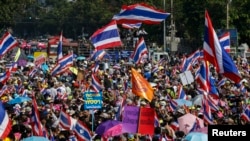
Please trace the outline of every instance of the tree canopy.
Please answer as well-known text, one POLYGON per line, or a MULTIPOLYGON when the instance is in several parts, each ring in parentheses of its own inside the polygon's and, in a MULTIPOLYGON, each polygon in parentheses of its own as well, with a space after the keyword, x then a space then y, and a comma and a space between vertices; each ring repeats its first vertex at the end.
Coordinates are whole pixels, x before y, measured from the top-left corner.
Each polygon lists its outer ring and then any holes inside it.
MULTIPOLYGON (((110 22, 114 14, 119 13, 121 6, 135 3, 144 2, 170 13, 174 15, 174 22, 176 30, 176 36, 192 41, 196 41, 202 42, 202 40, 204 29, 204 11, 208 10, 215 29, 226 29, 226 17, 227 13, 226 8, 229 0, 217 1, 219 0, 208 0, 204 1, 192 0, 174 0, 172 10, 170 4, 171 0, 165 0, 165 10, 163 5, 164 0, 157 1, 153 0, 96 0, 92 1, 86 0, 77 0, 70 2, 67 0, 46 0, 45 3, 33 0, 2 0, 0 3, 0 31, 2 31, 8 27, 13 27, 15 36, 24 37, 31 37, 49 34, 58 34, 62 31, 70 38, 76 38, 84 32, 90 35, 99 28, 110 22)), ((229 24, 229 28, 236 28, 239 34, 240 43, 246 42, 250 45, 250 8, 249 10, 250 0, 232 0, 229 6, 229 15, 230 19, 229 24)), ((153 40, 159 40, 162 36, 163 28, 162 24, 158 25, 143 25, 147 31, 151 34, 150 38, 153 40)), ((166 18, 167 35, 169 32, 170 18, 166 18)))

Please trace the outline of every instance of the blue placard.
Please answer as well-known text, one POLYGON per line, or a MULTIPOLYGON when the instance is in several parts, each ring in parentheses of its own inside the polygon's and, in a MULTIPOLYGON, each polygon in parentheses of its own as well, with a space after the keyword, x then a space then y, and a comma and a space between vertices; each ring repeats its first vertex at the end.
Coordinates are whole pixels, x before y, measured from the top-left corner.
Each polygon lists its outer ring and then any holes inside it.
POLYGON ((102 92, 97 93, 95 92, 85 92, 83 93, 84 103, 84 108, 85 110, 92 109, 98 109, 102 108, 102 92))

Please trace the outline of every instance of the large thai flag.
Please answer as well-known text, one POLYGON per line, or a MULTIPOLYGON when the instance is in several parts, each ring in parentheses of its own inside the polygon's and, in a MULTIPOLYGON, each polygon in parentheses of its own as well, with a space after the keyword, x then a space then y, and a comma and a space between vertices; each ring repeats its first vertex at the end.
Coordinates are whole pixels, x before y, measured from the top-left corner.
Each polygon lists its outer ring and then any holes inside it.
POLYGON ((119 35, 118 28, 116 22, 117 21, 111 21, 109 24, 98 30, 90 37, 90 39, 96 50, 100 50, 109 48, 118 47, 122 45, 122 43, 119 35))
POLYGON ((132 24, 142 22, 140 23, 151 24, 158 24, 165 20, 170 14, 171 13, 167 13, 161 10, 159 10, 155 8, 144 3, 140 3, 142 4, 125 5, 123 5, 119 14, 115 15, 114 14, 113 20, 116 20, 118 24, 128 23, 132 24))
POLYGON ((91 135, 89 130, 82 122, 78 120, 75 125, 74 128, 74 132, 79 140, 82 141, 91 141, 92 139, 91 140, 91 135))
POLYGON ((18 45, 17 39, 16 41, 13 36, 8 32, 6 32, 3 36, 1 40, 0 41, 0 56, 2 56, 12 49, 16 46, 18 45))
POLYGON ((205 11, 205 30, 203 47, 204 53, 204 60, 207 61, 208 61, 215 66, 217 72, 222 74, 236 83, 238 83, 241 81, 241 77, 237 68, 236 67, 236 66, 229 54, 225 51, 225 49, 221 47, 219 40, 215 31, 214 30, 213 26, 208 13, 209 12, 205 11))
POLYGON ((8 114, 5 109, 1 101, 0 102, 0 130, 1 128, 0 133, 0 138, 3 139, 7 137, 11 130, 12 125, 11 121, 8 116, 8 114))
POLYGON ((102 86, 101 83, 95 74, 92 73, 91 77, 92 75, 92 87, 95 92, 100 92, 102 90, 102 86))
POLYGON ((140 63, 143 56, 143 55, 148 53, 148 51, 145 43, 144 38, 141 38, 136 46, 134 51, 131 57, 134 61, 137 65, 138 64, 140 63))
POLYGON ((128 24, 124 23, 123 25, 122 23, 122 27, 128 29, 139 29, 141 27, 142 23, 128 24))
POLYGON ((57 53, 57 61, 58 61, 63 58, 62 47, 62 32, 61 32, 58 44, 57 53))
POLYGON ((69 69, 69 67, 73 65, 73 55, 72 53, 60 59, 56 65, 55 65, 53 69, 52 67, 51 74, 52 76, 60 74, 64 72, 68 69, 69 69))
POLYGON ((33 99, 32 102, 32 116, 31 114, 32 120, 31 118, 32 122, 32 130, 34 135, 38 136, 42 136, 44 135, 41 122, 40 119, 39 112, 37 108, 38 107, 35 99, 33 99))
POLYGON ((71 116, 70 118, 70 114, 69 116, 65 111, 61 110, 59 118, 59 124, 62 128, 66 130, 70 130, 72 127, 73 122, 71 116))
POLYGON ((224 33, 219 37, 219 41, 222 48, 224 48, 227 53, 230 53, 230 32, 226 32, 224 33))
POLYGON ((243 110, 245 111, 241 114, 241 118, 248 122, 250 122, 250 106, 248 106, 243 110))
POLYGON ((91 69, 92 73, 97 73, 99 69, 99 63, 97 62, 93 64, 92 65, 91 69))

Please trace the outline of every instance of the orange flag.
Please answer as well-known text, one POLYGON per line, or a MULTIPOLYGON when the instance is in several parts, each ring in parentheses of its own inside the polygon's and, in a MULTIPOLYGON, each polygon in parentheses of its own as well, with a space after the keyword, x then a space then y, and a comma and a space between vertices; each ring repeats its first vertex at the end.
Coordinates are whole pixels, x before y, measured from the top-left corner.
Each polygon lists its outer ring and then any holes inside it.
POLYGON ((147 80, 139 73, 134 69, 132 67, 132 91, 134 94, 146 99, 150 102, 152 101, 154 94, 154 93, 153 89, 147 80))

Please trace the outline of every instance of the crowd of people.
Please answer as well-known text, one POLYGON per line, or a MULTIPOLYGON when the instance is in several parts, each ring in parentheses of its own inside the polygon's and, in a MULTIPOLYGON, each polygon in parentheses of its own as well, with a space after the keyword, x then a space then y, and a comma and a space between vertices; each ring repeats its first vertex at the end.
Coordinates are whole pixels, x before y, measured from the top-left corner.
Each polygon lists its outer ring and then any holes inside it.
MULTIPOLYGON (((164 140, 171 140, 180 141, 185 137, 186 133, 178 129, 178 126, 173 126, 173 123, 176 123, 178 118, 188 113, 192 114, 203 119, 203 115, 201 105, 183 106, 179 106, 174 110, 170 110, 170 99, 174 99, 178 98, 177 90, 182 83, 179 77, 183 55, 175 53, 171 55, 170 59, 162 59, 161 62, 156 62, 149 58, 144 64, 137 65, 129 63, 129 59, 120 60, 116 63, 109 63, 109 60, 101 60, 107 63, 107 67, 100 68, 97 72, 97 75, 102 84, 103 101, 102 108, 95 111, 94 117, 94 122, 92 122, 92 115, 89 110, 84 110, 84 103, 83 92, 91 88, 91 76, 92 72, 91 67, 95 62, 90 60, 74 61, 74 66, 82 75, 77 74, 69 70, 60 75, 51 76, 50 71, 54 64, 47 63, 49 70, 40 69, 34 76, 30 77, 29 73, 35 65, 19 66, 17 70, 13 72, 11 76, 5 84, 1 84, 1 88, 7 85, 8 89, 1 94, 1 99, 12 122, 12 128, 8 138, 3 140, 17 141, 33 135, 32 134, 31 118, 32 108, 32 101, 28 101, 15 104, 8 104, 8 101, 24 95, 28 97, 36 99, 40 116, 40 120, 42 124, 46 129, 49 138, 53 137, 55 140, 62 141, 70 140, 74 136, 74 132, 69 130, 60 130, 58 119, 62 108, 73 118, 82 121, 90 130, 93 140, 101 140, 101 136, 94 133, 99 124, 111 119, 122 120, 122 118, 116 119, 118 108, 123 98, 126 97, 125 105, 129 105, 154 108, 158 117, 159 125, 155 125, 155 134, 151 136, 145 135, 125 133, 119 136, 108 138, 111 140, 118 140, 139 141, 151 140, 155 141, 164 140), (154 97, 150 103, 145 99, 139 97, 132 93, 131 76, 131 68, 135 68, 140 73, 151 83, 154 90, 154 97), (159 68, 154 73, 151 72, 155 68, 159 68)), ((219 125, 224 124, 231 125, 240 124, 242 125, 250 123, 240 116, 244 109, 250 102, 248 90, 249 76, 249 67, 246 61, 239 57, 234 59, 236 65, 242 76, 242 85, 246 91, 241 91, 241 87, 237 87, 233 81, 226 80, 224 84, 217 86, 218 82, 224 78, 215 72, 213 67, 210 68, 213 76, 216 81, 217 90, 219 94, 219 101, 216 105, 218 109, 212 112, 213 118, 213 123, 219 125)), ((183 86, 187 99, 191 101, 200 94, 196 80, 190 84, 183 86)), ((193 65, 191 71, 194 76, 199 65, 193 65)), ((2 60, 0 64, 4 71, 8 62, 2 60)), ((205 127, 209 124, 205 122, 205 127)))

